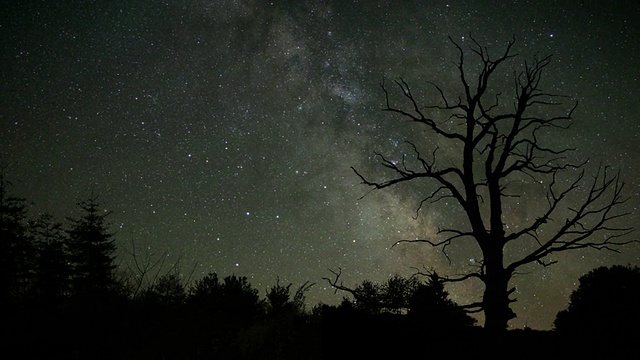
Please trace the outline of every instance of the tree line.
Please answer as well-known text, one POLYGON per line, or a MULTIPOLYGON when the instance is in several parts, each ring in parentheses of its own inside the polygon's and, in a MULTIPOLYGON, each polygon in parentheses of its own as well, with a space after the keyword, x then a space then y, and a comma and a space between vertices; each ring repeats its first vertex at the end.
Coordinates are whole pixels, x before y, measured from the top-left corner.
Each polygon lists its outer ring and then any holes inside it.
MULTIPOLYGON (((78 203, 79 214, 62 224, 49 215, 29 216, 29 202, 10 193, 3 173, 0 177, 0 302, 2 343, 26 356, 73 359, 92 358, 163 358, 186 359, 208 358, 253 359, 322 358, 351 354, 357 356, 411 354, 415 346, 425 341, 432 346, 431 355, 476 354, 475 346, 483 346, 496 340, 488 340, 467 311, 450 299, 445 287, 446 281, 435 272, 407 278, 394 276, 381 283, 365 280, 355 286, 345 285, 340 279, 342 271, 331 271, 332 277, 323 278, 336 290, 345 295, 338 305, 318 304, 307 310, 304 295, 314 284, 307 282, 295 288, 278 280, 262 294, 243 276, 232 275, 221 277, 212 272, 189 285, 175 268, 143 285, 130 279, 137 274, 123 276, 115 261, 116 243, 114 233, 109 231, 109 212, 104 209, 98 197, 93 194, 78 203), (455 345, 459 342, 475 345, 451 349, 445 345, 455 345), (394 343, 409 344, 398 349, 394 343)), ((596 269, 582 277, 578 289, 572 294, 568 308, 559 313, 555 325, 558 333, 589 338, 595 330, 615 334, 632 334, 640 318, 636 304, 640 301, 640 268, 615 266, 596 269)), ((511 341, 509 346, 521 346, 531 334, 511 341)), ((572 342, 564 341, 553 346, 557 349, 572 342)))
POLYGON ((104 208, 99 197, 93 193, 78 203, 78 215, 61 222, 46 214, 30 217, 28 200, 12 195, 3 172, 0 176, 0 304, 3 319, 2 332, 8 335, 2 341, 24 351, 27 355, 68 358, 201 358, 210 357, 235 358, 292 358, 320 358, 323 354, 321 340, 327 327, 344 328, 345 324, 361 323, 366 318, 388 315, 411 314, 412 319, 425 319, 430 315, 442 319, 450 317, 454 327, 472 326, 476 320, 468 316, 451 301, 440 280, 436 277, 424 282, 414 278, 406 279, 397 276, 380 285, 365 281, 352 291, 353 299, 344 298, 341 304, 334 306, 319 304, 310 309, 305 309, 305 294, 314 284, 308 282, 292 290, 293 284, 281 284, 279 280, 261 295, 244 276, 230 275, 223 278, 212 272, 189 285, 175 268, 143 284, 139 278, 145 274, 126 273, 116 265, 116 239, 107 220, 111 213, 104 208))
POLYGON ((85 298, 101 299, 121 291, 115 277, 115 240, 109 231, 105 218, 110 214, 102 210, 97 197, 93 195, 78 204, 82 214, 77 218, 68 218, 66 227, 60 222, 55 221, 51 215, 43 214, 34 219, 28 219, 28 204, 26 199, 11 195, 8 191, 8 185, 3 175, 0 179, 0 256, 1 270, 0 297, 4 305, 37 302, 51 306, 58 306, 66 298, 80 299, 85 298))

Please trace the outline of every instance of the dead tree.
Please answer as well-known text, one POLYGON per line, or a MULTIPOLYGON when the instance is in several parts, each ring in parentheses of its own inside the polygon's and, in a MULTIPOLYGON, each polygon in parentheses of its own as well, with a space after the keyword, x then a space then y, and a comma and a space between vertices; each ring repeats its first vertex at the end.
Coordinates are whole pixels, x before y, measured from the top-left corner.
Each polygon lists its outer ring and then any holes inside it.
POLYGON ((377 153, 382 165, 391 175, 382 180, 374 180, 351 167, 364 184, 376 190, 425 179, 437 185, 435 191, 429 191, 420 202, 418 213, 426 205, 447 198, 463 209, 468 222, 457 228, 441 228, 436 239, 405 239, 396 243, 425 243, 441 248, 446 255, 447 245, 470 238, 480 249, 482 256, 478 270, 455 277, 449 277, 445 281, 462 281, 474 278, 484 282, 484 293, 480 302, 466 305, 467 309, 484 312, 486 330, 504 332, 510 319, 516 317, 509 304, 516 300, 510 297, 515 289, 509 283, 516 269, 535 262, 545 267, 556 262, 552 255, 559 252, 587 248, 615 251, 621 246, 634 242, 625 237, 633 230, 619 221, 630 213, 619 210, 627 199, 623 194, 624 185, 618 172, 613 173, 607 166, 599 166, 591 177, 585 174, 588 161, 572 162, 569 156, 576 149, 546 145, 552 134, 569 130, 577 103, 563 108, 563 96, 542 90, 542 73, 550 63, 551 57, 535 57, 531 63, 524 61, 521 71, 513 73, 513 97, 503 105, 501 93, 492 87, 497 69, 516 56, 512 50, 515 40, 510 41, 501 55, 495 58, 489 55, 488 49, 472 39, 465 47, 449 38, 458 53, 456 65, 461 87, 461 97, 452 97, 436 84, 430 84, 437 90, 439 101, 427 106, 420 105, 407 82, 401 78, 395 81, 400 97, 394 101, 384 80, 380 85, 385 96, 384 111, 420 126, 460 156, 443 161, 437 157, 437 148, 426 157, 415 143, 407 142, 410 155, 397 162, 377 153), (532 206, 531 195, 546 199, 535 218, 520 219, 520 226, 507 226, 504 218, 506 207, 532 206), (540 194, 518 193, 513 189, 524 181, 539 186, 540 194), (505 262, 505 247, 515 245, 524 255, 513 261, 505 262), (476 74, 468 72, 467 58, 474 58, 480 66, 476 74))

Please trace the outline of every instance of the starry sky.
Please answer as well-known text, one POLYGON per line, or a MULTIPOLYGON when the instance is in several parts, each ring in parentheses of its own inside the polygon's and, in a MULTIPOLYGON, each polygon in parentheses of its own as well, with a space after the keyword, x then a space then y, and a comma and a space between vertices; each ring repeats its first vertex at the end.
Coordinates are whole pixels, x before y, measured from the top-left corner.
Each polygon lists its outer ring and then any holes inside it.
MULTIPOLYGON (((451 264, 439 250, 419 245, 390 246, 398 239, 436 237, 437 228, 465 221, 460 209, 440 203, 427 207, 414 219, 416 208, 432 184, 370 192, 350 169, 351 165, 376 178, 384 177, 374 151, 398 158, 409 150, 404 140, 434 145, 432 136, 383 111, 384 95, 378 85, 382 78, 404 77, 427 103, 429 80, 455 95, 460 91, 455 64, 458 55, 447 36, 464 45, 471 35, 497 55, 514 35, 519 56, 496 75, 498 84, 538 53, 554 57, 543 78, 544 88, 580 102, 571 131, 559 133, 555 141, 576 148, 576 159, 590 159, 588 170, 601 162, 621 171, 626 184, 628 226, 638 224, 640 104, 638 100, 640 37, 638 2, 462 1, 368 1, 98 0, 94 1, 4 1, 0 10, 0 37, 2 41, 0 116, 0 155, 15 194, 34 202, 30 213, 49 212, 59 219, 77 214, 75 203, 95 191, 113 214, 109 217, 119 245, 118 262, 126 268, 134 244, 140 256, 168 258, 166 265, 179 261, 180 270, 194 279, 208 273, 245 275, 262 293, 278 279, 298 285, 308 281, 317 283, 307 294, 308 304, 339 302, 341 298, 321 279, 341 267, 345 285, 355 285, 365 279, 381 281, 395 274, 407 275, 424 266, 447 275, 469 270, 479 253, 470 243, 450 248, 451 264)), ((551 328, 556 312, 565 308, 579 276, 599 265, 640 264, 640 246, 630 246, 620 254, 585 250, 556 257, 561 262, 551 267, 530 266, 512 281, 517 286, 514 327, 551 328)), ((482 286, 471 283, 449 287, 452 297, 461 304, 477 300, 482 286)), ((532 212, 541 199, 532 199, 512 214, 514 222, 532 212)))

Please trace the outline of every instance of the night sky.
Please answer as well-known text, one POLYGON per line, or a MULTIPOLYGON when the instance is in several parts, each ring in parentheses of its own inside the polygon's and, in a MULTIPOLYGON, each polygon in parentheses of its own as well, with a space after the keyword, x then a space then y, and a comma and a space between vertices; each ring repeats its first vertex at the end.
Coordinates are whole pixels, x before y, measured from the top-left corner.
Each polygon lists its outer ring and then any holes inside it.
MULTIPOLYGON (((278 280, 298 286, 307 281, 318 283, 307 293, 308 304, 339 302, 342 298, 321 279, 340 266, 345 284, 353 286, 365 279, 381 281, 395 274, 407 275, 424 266, 452 276, 472 267, 479 251, 470 243, 450 249, 451 265, 438 249, 410 244, 390 248, 396 240, 434 236, 438 227, 465 222, 461 210, 441 203, 426 207, 415 220, 415 209, 434 184, 424 183, 369 193, 349 166, 375 179, 385 178, 374 151, 399 159, 410 150, 404 140, 421 143, 429 154, 435 143, 431 135, 383 111, 384 95, 377 84, 384 78, 403 77, 426 104, 437 102, 427 82, 434 81, 452 94, 460 94, 455 53, 447 35, 466 47, 470 34, 497 56, 515 35, 517 57, 496 74, 496 83, 505 82, 504 98, 513 91, 509 77, 537 52, 554 57, 543 78, 543 89, 568 96, 567 107, 579 99, 572 130, 559 133, 555 141, 576 148, 575 159, 591 159, 586 168, 591 172, 601 162, 621 171, 626 184, 628 226, 639 222, 640 103, 637 95, 640 73, 640 4, 636 1, 574 3, 485 1, 204 1, 107 0, 103 1, 4 1, 0 10, 0 37, 2 44, 0 119, 0 155, 14 194, 32 200, 31 215, 47 211, 60 220, 77 214, 76 202, 94 192, 101 195, 118 242, 118 264, 127 267, 133 243, 141 256, 168 256, 166 266, 178 260, 186 279, 193 269, 192 280, 211 271, 247 276, 261 294, 278 280)), ((514 327, 551 328, 556 312, 565 308, 579 276, 600 265, 640 264, 640 246, 629 246, 620 254, 591 250, 558 255, 559 263, 551 267, 531 266, 512 280, 518 289, 514 327)), ((481 285, 471 283, 448 288, 460 304, 480 299, 481 285)), ((508 221, 534 214, 544 199, 527 199, 508 221)))

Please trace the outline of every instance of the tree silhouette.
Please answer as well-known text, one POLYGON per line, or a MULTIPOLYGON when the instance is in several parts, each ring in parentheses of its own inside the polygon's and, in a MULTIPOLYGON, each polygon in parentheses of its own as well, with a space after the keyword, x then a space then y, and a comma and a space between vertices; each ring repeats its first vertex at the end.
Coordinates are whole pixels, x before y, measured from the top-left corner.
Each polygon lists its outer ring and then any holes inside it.
POLYGON ((353 288, 344 285, 342 282, 338 283, 341 275, 341 269, 337 272, 330 270, 335 275, 334 279, 324 278, 330 285, 336 289, 350 293, 353 297, 353 303, 343 302, 343 305, 351 307, 358 311, 368 314, 374 315, 384 313, 402 313, 408 306, 409 298, 420 283, 414 278, 406 279, 396 275, 382 284, 377 284, 369 280, 365 280, 360 284, 353 288))
POLYGON ((409 299, 409 316, 439 331, 460 329, 466 327, 473 326, 477 320, 471 317, 457 304, 450 299, 448 293, 445 289, 443 280, 435 272, 429 275, 429 281, 425 284, 421 284, 414 290, 409 299))
POLYGON ((617 265, 610 267, 599 267, 582 276, 579 280, 579 287, 571 293, 569 307, 558 313, 555 322, 555 326, 557 330, 575 335, 591 335, 600 336, 604 334, 611 336, 628 336, 637 333, 637 327, 640 322, 640 309, 638 305, 640 301, 640 267, 626 267, 617 265))
POLYGON ((225 277, 221 282, 216 273, 211 273, 196 282, 190 290, 187 300, 187 302, 199 317, 210 319, 210 321, 215 322, 218 327, 235 329, 256 319, 263 312, 263 302, 259 299, 258 290, 253 288, 246 277, 240 277, 233 275, 225 277))
POLYGON ((445 291, 443 279, 434 272, 429 274, 426 282, 419 281, 416 276, 405 278, 397 275, 392 277, 382 284, 375 284, 367 279, 354 288, 349 288, 342 283, 338 283, 341 273, 334 271, 335 279, 324 278, 335 288, 349 293, 353 296, 354 302, 343 301, 341 307, 348 308, 371 315, 386 314, 401 314, 406 313, 411 319, 419 321, 423 327, 446 329, 459 329, 474 325, 476 320, 471 317, 458 305, 449 298, 449 294, 445 291))
POLYGON ((276 284, 269 289, 266 294, 266 306, 267 314, 273 316, 282 316, 299 315, 303 313, 305 309, 305 293, 314 285, 307 282, 302 285, 297 289, 292 298, 290 289, 293 283, 290 283, 286 286, 281 285, 278 279, 276 284))
POLYGON ((266 311, 264 317, 241 331, 238 337, 238 342, 240 346, 240 351, 244 358, 277 359, 293 359, 308 358, 318 353, 318 346, 317 337, 309 315, 305 313, 305 293, 314 285, 307 282, 298 287, 294 294, 291 293, 291 283, 285 286, 280 284, 279 278, 277 283, 267 290, 264 303, 266 311))
POLYGON ((34 273, 34 266, 35 249, 32 238, 28 236, 27 225, 27 203, 25 199, 12 195, 9 190, 9 184, 4 175, 4 165, 0 170, 0 302, 19 302, 25 300, 29 295, 34 273))
POLYGON ((438 156, 438 146, 427 157, 418 144, 407 141, 409 151, 414 154, 397 161, 376 153, 383 167, 392 173, 387 179, 374 180, 352 167, 357 176, 373 190, 426 180, 436 184, 436 188, 428 188, 417 209, 417 216, 424 205, 445 199, 465 212, 467 223, 456 227, 439 229, 439 237, 432 239, 404 239, 396 243, 424 243, 440 248, 446 256, 449 245, 469 239, 478 246, 482 256, 478 269, 460 276, 445 278, 448 282, 478 279, 484 283, 484 293, 481 301, 465 306, 470 311, 484 311, 486 329, 500 332, 506 329, 509 320, 516 316, 509 306, 514 300, 509 296, 516 290, 508 284, 518 268, 531 263, 547 266, 556 262, 550 256, 563 251, 587 248, 617 251, 618 247, 632 242, 620 239, 632 229, 616 225, 627 213, 617 211, 626 200, 622 195, 623 185, 619 173, 612 174, 608 167, 599 167, 590 180, 586 175, 586 162, 571 162, 568 157, 574 149, 554 146, 549 139, 554 133, 569 129, 577 103, 562 112, 555 111, 562 105, 563 96, 547 92, 542 87, 542 74, 551 62, 551 57, 535 57, 532 62, 523 62, 520 72, 514 72, 512 96, 508 102, 494 84, 498 69, 515 56, 512 50, 515 41, 510 41, 500 56, 491 56, 488 49, 472 39, 465 48, 450 38, 459 55, 456 65, 462 96, 452 96, 433 83, 441 102, 422 106, 407 82, 401 78, 395 81, 405 105, 396 105, 384 80, 381 85, 385 98, 384 111, 421 126, 441 144, 446 144, 448 153, 459 154, 443 161, 438 156), (517 208, 534 206, 540 209, 537 215, 511 223, 505 222, 505 214, 517 208), (505 248, 516 250, 505 261, 505 248), (516 188, 527 183, 531 185, 527 191, 516 188), (470 56, 478 60, 474 65, 467 64, 470 56), (534 205, 535 199, 543 199, 543 205, 534 205), (475 74, 470 70, 479 65, 475 74))
POLYGON ((416 291, 421 287, 427 285, 419 282, 416 277, 406 278, 396 275, 387 280, 381 287, 381 294, 382 302, 386 310, 391 313, 402 313, 405 309, 410 308, 410 302, 416 291))
POLYGON ((34 290, 38 299, 41 303, 51 307, 59 306, 65 298, 69 295, 71 270, 69 263, 70 259, 65 249, 66 238, 61 223, 53 221, 52 215, 47 214, 42 214, 38 219, 30 223, 30 230, 37 248, 37 253, 35 271, 34 290))
POLYGON ((116 269, 114 252, 116 248, 113 234, 109 233, 106 220, 110 213, 103 210, 97 196, 92 194, 89 198, 78 204, 82 213, 78 219, 69 219, 72 225, 68 231, 70 256, 73 269, 72 283, 74 295, 81 297, 89 297, 99 301, 106 295, 116 294, 117 286, 114 271, 116 269))
POLYGON ((263 302, 259 299, 258 291, 251 286, 246 277, 239 277, 234 275, 228 276, 220 281, 216 273, 210 273, 197 281, 191 288, 187 300, 192 319, 191 323, 194 328, 192 339, 196 341, 195 346, 200 347, 200 351, 204 353, 228 354, 237 352, 237 338, 239 331, 255 321, 263 313, 263 302))
POLYGON ((144 303, 152 303, 163 306, 178 306, 184 304, 187 294, 185 287, 180 278, 179 274, 175 273, 168 273, 161 276, 148 288, 143 291, 139 296, 144 303))

